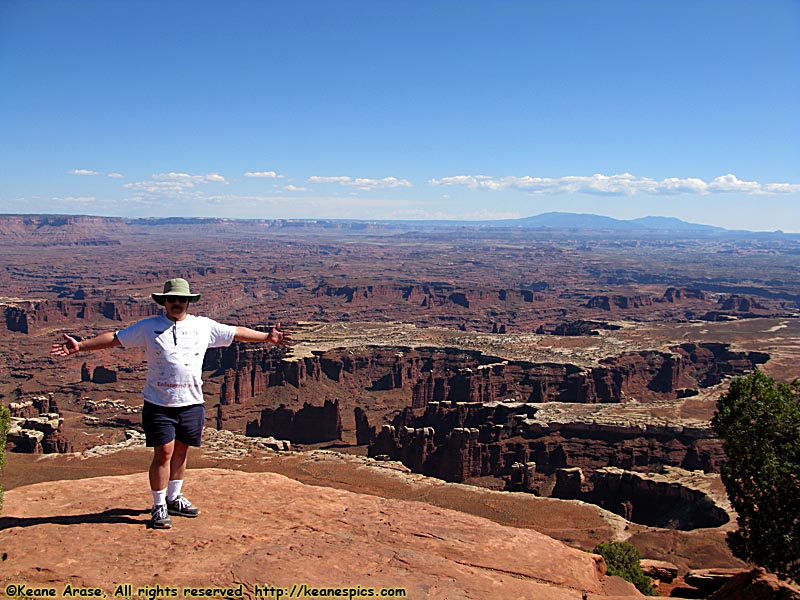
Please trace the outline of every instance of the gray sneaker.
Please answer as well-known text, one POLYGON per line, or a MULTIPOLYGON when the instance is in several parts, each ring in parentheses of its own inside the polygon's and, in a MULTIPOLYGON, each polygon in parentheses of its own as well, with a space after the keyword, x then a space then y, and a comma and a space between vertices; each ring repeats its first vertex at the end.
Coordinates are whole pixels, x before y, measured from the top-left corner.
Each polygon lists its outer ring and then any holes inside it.
POLYGON ((167 510, 170 515, 189 517, 197 517, 200 513, 200 509, 192 504, 192 503, 182 495, 178 495, 173 501, 167 501, 167 510))
POLYGON ((172 525, 170 516, 168 514, 167 506, 163 504, 158 505, 154 505, 152 509, 151 518, 149 524, 149 528, 154 529, 170 529, 172 525))

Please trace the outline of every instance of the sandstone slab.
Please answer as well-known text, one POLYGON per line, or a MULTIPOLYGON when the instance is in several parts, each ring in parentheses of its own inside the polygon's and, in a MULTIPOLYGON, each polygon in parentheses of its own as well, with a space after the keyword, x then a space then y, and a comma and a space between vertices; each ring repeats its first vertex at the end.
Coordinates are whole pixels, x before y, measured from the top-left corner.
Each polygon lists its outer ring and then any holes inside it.
POLYGON ((751 571, 741 573, 728 581, 715 593, 709 596, 709 600, 800 600, 800 587, 778 579, 775 575, 766 573, 765 569, 757 568, 751 571))
POLYGON ((222 469, 192 470, 186 492, 204 511, 198 519, 173 518, 173 529, 162 532, 147 529, 149 497, 146 473, 36 484, 8 490, 0 523, 0 547, 4 552, 0 568, 0 583, 61 587, 67 584, 102 587, 111 598, 115 586, 128 583, 134 586, 242 586, 245 597, 254 597, 255 585, 290 587, 296 584, 323 587, 404 588, 408 598, 529 598, 561 600, 606 596, 601 558, 571 548, 537 532, 499 525, 483 518, 415 502, 388 499, 304 484, 274 473, 251 473, 222 469))

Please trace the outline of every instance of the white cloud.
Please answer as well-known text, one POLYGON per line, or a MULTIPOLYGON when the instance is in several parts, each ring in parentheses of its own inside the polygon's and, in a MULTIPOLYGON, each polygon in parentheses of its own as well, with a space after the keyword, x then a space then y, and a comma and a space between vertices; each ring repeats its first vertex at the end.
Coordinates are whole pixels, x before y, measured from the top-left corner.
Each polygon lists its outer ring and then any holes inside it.
POLYGON ((160 181, 170 181, 182 184, 188 187, 193 187, 198 184, 213 182, 227 184, 226 179, 217 173, 212 173, 204 175, 194 175, 183 173, 170 172, 151 175, 152 179, 160 181))
POLYGON ((548 178, 525 176, 521 177, 513 176, 495 178, 483 175, 460 175, 428 180, 429 185, 442 186, 463 186, 470 189, 498 191, 505 190, 517 190, 535 194, 552 193, 582 193, 612 195, 630 195, 641 193, 659 195, 682 194, 696 194, 705 195, 714 193, 735 192, 750 194, 764 194, 795 193, 800 191, 800 184, 778 183, 763 184, 758 182, 739 180, 733 173, 713 179, 710 183, 698 178, 668 178, 661 180, 635 176, 629 173, 612 175, 595 174, 591 176, 568 176, 557 178, 548 178))
POLYGON ((412 187, 411 182, 405 179, 399 179, 395 177, 387 177, 382 179, 362 178, 354 178, 347 176, 336 176, 332 177, 318 176, 310 176, 307 181, 311 183, 334 183, 345 186, 351 186, 361 190, 384 189, 402 187, 412 187))
POLYGON ((123 187, 148 194, 159 195, 176 196, 200 193, 195 189, 200 185, 211 183, 229 184, 224 177, 216 173, 212 173, 204 175, 193 175, 185 173, 170 172, 154 174, 151 181, 136 182, 124 184, 123 187))
POLYGON ((733 174, 728 174, 714 179, 709 186, 710 191, 731 192, 757 193, 762 191, 762 186, 757 182, 744 181, 740 180, 733 174))
POLYGON ((284 190, 292 192, 306 192, 310 191, 308 188, 300 187, 290 184, 283 187, 284 190))
POLYGON ((279 175, 274 171, 264 171, 260 172, 246 172, 243 174, 245 177, 260 178, 268 178, 272 179, 277 178, 281 178, 284 176, 279 175))
POLYGON ((307 181, 313 183, 338 183, 344 185, 349 183, 353 179, 346 176, 331 177, 315 176, 310 176, 307 181))
POLYGON ((767 193, 779 194, 784 193, 800 193, 800 184, 776 183, 766 184, 764 187, 764 191, 767 193))
MULTIPOLYGON (((69 174, 76 175, 83 175, 94 176, 103 175, 104 173, 95 170, 83 169, 73 169, 69 171, 69 174)), ((124 175, 119 173, 113 172, 112 173, 105 174, 109 177, 114 178, 124 178, 124 175)))
POLYGON ((462 185, 472 189, 476 189, 481 188, 484 182, 493 180, 488 176, 476 175, 478 176, 461 175, 459 176, 451 176, 440 179, 432 179, 428 182, 433 185, 440 185, 451 186, 462 185))
POLYGON ((393 177, 387 177, 382 179, 378 179, 358 178, 353 181, 352 185, 356 186, 358 189, 367 190, 369 189, 407 187, 411 187, 410 181, 393 177))
POLYGON ((653 181, 654 187, 662 193, 666 194, 673 193, 678 194, 683 193, 706 194, 708 191, 708 184, 703 180, 696 178, 687 178, 683 179, 677 178, 668 178, 658 182, 653 181))

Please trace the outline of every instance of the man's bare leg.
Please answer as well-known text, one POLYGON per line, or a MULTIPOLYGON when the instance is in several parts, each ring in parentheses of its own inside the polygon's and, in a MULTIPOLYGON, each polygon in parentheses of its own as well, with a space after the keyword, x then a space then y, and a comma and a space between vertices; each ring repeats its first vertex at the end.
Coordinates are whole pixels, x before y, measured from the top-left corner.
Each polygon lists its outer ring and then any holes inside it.
POLYGON ((169 514, 187 517, 197 517, 201 511, 182 495, 183 480, 186 470, 189 445, 175 439, 174 447, 170 461, 170 469, 168 481, 167 502, 169 514))
POLYGON ((167 489, 170 475, 170 466, 174 451, 175 444, 174 440, 163 445, 154 447, 154 452, 149 471, 149 480, 154 503, 149 527, 156 529, 171 529, 171 523, 166 504, 167 489))
MULTIPOLYGON (((154 453, 149 472, 149 477, 151 490, 155 491, 164 490, 167 488, 171 473, 171 465, 176 447, 176 440, 173 440, 163 445, 154 447, 154 453)), ((185 462, 186 458, 184 450, 183 464, 185 469, 185 462)))
POLYGON ((189 446, 178 440, 174 440, 174 447, 169 464, 169 480, 183 480, 185 474, 187 463, 189 446))

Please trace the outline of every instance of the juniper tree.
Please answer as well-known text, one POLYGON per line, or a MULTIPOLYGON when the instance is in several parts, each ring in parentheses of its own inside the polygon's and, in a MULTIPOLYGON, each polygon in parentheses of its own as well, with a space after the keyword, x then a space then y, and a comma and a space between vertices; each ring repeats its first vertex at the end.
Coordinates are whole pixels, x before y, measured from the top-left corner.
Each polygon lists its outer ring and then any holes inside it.
POLYGON ((633 584, 641 593, 650 596, 658 595, 652 586, 651 579, 645 575, 641 567, 641 555, 638 549, 628 542, 604 542, 599 544, 594 548, 593 552, 602 556, 606 562, 608 575, 618 576, 633 584))
POLYGON ((762 566, 781 577, 800 581, 800 381, 796 380, 791 384, 779 383, 763 373, 757 371, 750 375, 733 379, 728 391, 719 398, 712 425, 722 440, 728 461, 722 469, 722 479, 732 505, 738 516, 738 530, 728 534, 727 542, 735 556, 762 566))

